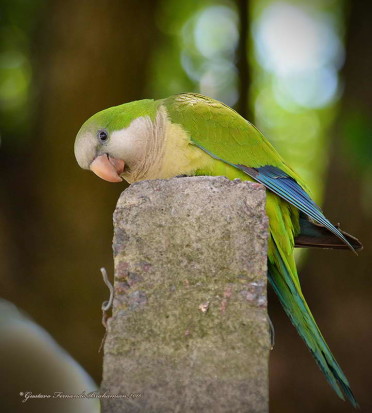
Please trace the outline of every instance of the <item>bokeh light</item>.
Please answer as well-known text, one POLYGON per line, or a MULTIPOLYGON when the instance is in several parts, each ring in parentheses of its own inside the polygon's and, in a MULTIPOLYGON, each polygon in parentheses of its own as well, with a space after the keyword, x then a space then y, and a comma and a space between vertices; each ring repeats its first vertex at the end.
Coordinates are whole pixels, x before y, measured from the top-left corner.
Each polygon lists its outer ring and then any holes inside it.
POLYGON ((252 34, 256 57, 253 96, 255 101, 256 121, 259 127, 272 141, 282 155, 308 183, 317 201, 321 201, 324 184, 323 176, 326 167, 329 137, 327 128, 332 118, 336 103, 340 95, 340 85, 338 72, 344 62, 344 49, 341 41, 340 24, 340 14, 331 14, 317 3, 270 1, 263 8, 261 3, 255 0, 253 9, 254 19, 252 34))
MULTIPOLYGON (((177 40, 171 53, 178 56, 181 71, 182 69, 188 78, 181 81, 182 75, 178 69, 169 74, 171 79, 179 78, 176 82, 172 80, 166 85, 162 85, 162 97, 183 91, 195 91, 218 99, 231 106, 237 102, 239 96, 238 89, 237 69, 235 63, 235 58, 239 37, 239 17, 234 4, 226 1, 206 2, 194 8, 193 12, 186 14, 178 31, 174 32, 173 25, 164 21, 160 23, 165 34, 175 36, 177 40)), ((159 58, 155 59, 156 71, 163 72, 168 69, 163 67, 159 51, 159 58)), ((154 88, 155 95, 160 94, 156 86, 158 76, 155 77, 154 88)), ((175 62, 173 69, 178 66, 175 62)))

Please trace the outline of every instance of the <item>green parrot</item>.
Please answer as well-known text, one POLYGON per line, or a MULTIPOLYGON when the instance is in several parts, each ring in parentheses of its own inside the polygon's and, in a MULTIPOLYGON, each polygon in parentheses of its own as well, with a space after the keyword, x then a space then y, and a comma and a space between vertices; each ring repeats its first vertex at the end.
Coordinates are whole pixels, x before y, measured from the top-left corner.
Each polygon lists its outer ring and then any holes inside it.
POLYGON ((199 94, 185 93, 158 100, 140 100, 113 107, 97 113, 84 123, 77 135, 74 148, 77 161, 82 168, 91 170, 100 177, 111 182, 121 182, 123 178, 129 183, 150 179, 164 179, 182 175, 211 175, 259 182, 267 188, 266 211, 269 219, 268 262, 268 278, 288 316, 305 342, 328 381, 340 398, 346 397, 356 408, 357 403, 347 379, 325 341, 313 317, 302 293, 294 258, 294 247, 304 247, 308 246, 357 250, 363 248, 358 240, 330 223, 310 197, 303 181, 286 163, 259 131, 235 111, 221 102, 199 94))

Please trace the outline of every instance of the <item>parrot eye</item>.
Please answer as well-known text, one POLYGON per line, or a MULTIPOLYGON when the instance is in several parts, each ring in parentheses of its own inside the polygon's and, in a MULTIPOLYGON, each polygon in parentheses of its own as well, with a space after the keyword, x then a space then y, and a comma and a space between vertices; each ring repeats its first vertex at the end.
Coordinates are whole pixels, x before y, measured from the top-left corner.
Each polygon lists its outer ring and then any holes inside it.
POLYGON ((105 143, 108 139, 108 134, 105 130, 101 130, 99 131, 98 131, 97 135, 98 139, 101 143, 105 143))

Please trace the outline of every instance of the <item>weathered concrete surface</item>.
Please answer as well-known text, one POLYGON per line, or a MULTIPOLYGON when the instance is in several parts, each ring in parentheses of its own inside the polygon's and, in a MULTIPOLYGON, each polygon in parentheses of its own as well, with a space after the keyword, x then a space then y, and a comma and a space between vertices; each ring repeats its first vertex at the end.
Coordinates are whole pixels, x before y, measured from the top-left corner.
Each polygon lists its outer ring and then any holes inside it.
POLYGON ((105 349, 102 390, 113 394, 133 396, 129 398, 102 399, 103 412, 268 412, 268 362, 270 343, 267 319, 266 268, 267 219, 265 215, 265 191, 259 184, 228 180, 222 177, 189 177, 166 180, 146 181, 130 186, 120 197, 114 216, 115 299, 112 318, 109 323, 105 349))

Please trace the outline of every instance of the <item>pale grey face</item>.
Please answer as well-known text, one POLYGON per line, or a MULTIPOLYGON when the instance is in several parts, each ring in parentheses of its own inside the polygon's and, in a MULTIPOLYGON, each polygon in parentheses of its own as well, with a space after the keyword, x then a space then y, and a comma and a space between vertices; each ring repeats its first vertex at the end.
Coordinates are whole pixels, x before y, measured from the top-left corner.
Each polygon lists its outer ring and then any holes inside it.
POLYGON ((88 129, 82 128, 79 132, 76 138, 74 146, 74 151, 76 159, 80 167, 84 169, 88 169, 91 163, 97 155, 99 148, 100 144, 95 133, 88 129))
POLYGON ((125 164, 124 160, 120 158, 115 158, 112 154, 113 144, 114 140, 106 128, 98 126, 97 123, 88 120, 79 131, 75 141, 74 150, 78 164, 84 169, 90 169, 101 178, 111 182, 122 182, 121 174, 124 172, 125 164))
POLYGON ((91 170, 104 179, 115 182, 121 181, 120 177, 125 172, 136 171, 144 162, 149 146, 149 141, 153 140, 153 123, 149 117, 140 117, 133 120, 128 127, 110 132, 105 128, 98 125, 94 122, 87 122, 80 130, 76 138, 74 148, 75 156, 80 167, 91 170))

